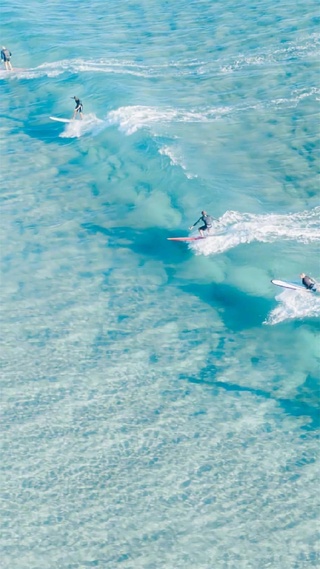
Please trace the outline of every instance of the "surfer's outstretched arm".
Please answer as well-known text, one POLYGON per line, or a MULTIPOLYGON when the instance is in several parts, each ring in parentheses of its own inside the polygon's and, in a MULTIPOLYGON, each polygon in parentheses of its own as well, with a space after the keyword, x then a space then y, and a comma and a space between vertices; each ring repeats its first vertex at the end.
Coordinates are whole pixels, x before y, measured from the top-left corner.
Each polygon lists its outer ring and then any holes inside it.
POLYGON ((200 217, 193 225, 189 227, 190 232, 200 221, 201 221, 202 217, 200 217))

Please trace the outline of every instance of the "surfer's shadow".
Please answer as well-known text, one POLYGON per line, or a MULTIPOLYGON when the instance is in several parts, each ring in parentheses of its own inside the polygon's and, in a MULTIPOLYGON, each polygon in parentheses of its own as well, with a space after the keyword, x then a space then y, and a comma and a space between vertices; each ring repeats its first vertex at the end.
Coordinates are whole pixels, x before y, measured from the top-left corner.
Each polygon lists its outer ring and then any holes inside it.
POLYGON ((301 427, 302 430, 309 430, 318 429, 320 425, 320 416, 318 406, 310 404, 309 402, 303 400, 303 395, 299 393, 294 397, 290 399, 276 396, 273 392, 249 386, 226 382, 216 379, 217 372, 220 378, 223 374, 221 366, 217 367, 214 364, 206 366, 200 371, 199 376, 189 376, 182 373, 179 377, 180 380, 184 380, 196 384, 202 384, 210 387, 216 391, 221 390, 238 394, 240 398, 242 393, 252 394, 253 397, 276 402, 283 410, 287 414, 293 417, 305 417, 309 419, 309 422, 301 427))
POLYGON ((208 284, 195 284, 181 285, 181 290, 190 294, 198 296, 202 301, 208 304, 218 312, 221 319, 227 328, 235 332, 260 326, 265 317, 270 311, 272 307, 272 300, 261 297, 251 296, 235 287, 226 283, 221 284, 213 283, 208 284))

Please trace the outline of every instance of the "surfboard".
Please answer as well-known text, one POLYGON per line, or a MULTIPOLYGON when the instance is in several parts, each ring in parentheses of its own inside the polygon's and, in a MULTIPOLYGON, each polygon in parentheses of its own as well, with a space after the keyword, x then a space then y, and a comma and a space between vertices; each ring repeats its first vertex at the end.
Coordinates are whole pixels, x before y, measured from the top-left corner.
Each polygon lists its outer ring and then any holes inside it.
POLYGON ((1 68, 1 72, 5 73, 3 74, 9 74, 7 75, 17 72, 26 72, 30 70, 23 68, 12 67, 14 68, 7 70, 5 68, 1 68))
POLYGON ((58 117, 50 116, 49 118, 54 121, 65 123, 70 123, 71 121, 71 119, 60 118, 58 117))
POLYGON ((19 78, 18 77, 17 73, 22 70, 15 70, 17 69, 11 70, 0 69, 0 78, 2 79, 11 78, 9 77, 17 78, 19 78))
POLYGON ((207 237, 196 236, 198 237, 179 237, 167 238, 167 240, 175 241, 186 242, 190 242, 204 239, 207 237))
POLYGON ((307 292, 316 292, 316 289, 308 289, 302 285, 294 282, 293 282, 274 279, 270 281, 273 284, 280 287, 289 289, 293 290, 297 290, 307 292))

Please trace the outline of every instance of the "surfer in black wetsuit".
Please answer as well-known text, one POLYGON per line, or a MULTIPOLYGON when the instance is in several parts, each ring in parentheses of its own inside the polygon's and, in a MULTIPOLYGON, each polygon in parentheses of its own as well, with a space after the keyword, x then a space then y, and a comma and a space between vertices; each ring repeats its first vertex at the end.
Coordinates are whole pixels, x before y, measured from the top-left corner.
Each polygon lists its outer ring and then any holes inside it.
POLYGON ((208 215, 206 211, 203 210, 201 213, 201 217, 189 228, 190 231, 201 221, 205 224, 199 228, 199 232, 202 237, 204 237, 204 231, 207 231, 211 229, 213 224, 214 219, 212 216, 208 215))
POLYGON ((316 284, 314 280, 307 275, 306 276, 303 272, 302 274, 301 272, 300 277, 302 279, 302 283, 308 290, 312 290, 316 284))
POLYGON ((9 49, 8 49, 4 46, 2 46, 1 51, 1 60, 3 60, 4 64, 6 70, 12 70, 12 65, 10 60, 12 55, 9 49))
POLYGON ((73 116, 73 118, 74 120, 76 116, 78 112, 80 117, 81 121, 83 118, 83 112, 82 114, 83 109, 83 105, 79 98, 75 96, 73 97, 71 97, 75 100, 75 104, 76 104, 73 116))

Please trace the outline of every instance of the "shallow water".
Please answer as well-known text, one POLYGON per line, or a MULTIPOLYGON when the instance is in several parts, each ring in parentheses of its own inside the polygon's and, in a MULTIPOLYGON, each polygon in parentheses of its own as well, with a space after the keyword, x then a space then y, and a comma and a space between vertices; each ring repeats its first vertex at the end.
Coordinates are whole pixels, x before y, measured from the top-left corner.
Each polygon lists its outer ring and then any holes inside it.
POLYGON ((26 5, 16 1, 2 7, 1 40, 13 53, 14 72, 0 71, 2 181, 1 202, 2 388, 2 509, 1 554, 4 569, 69 569, 89 567, 140 569, 299 569, 319 565, 316 521, 318 512, 319 328, 320 296, 284 290, 271 285, 271 278, 296 280, 301 270, 319 280, 319 100, 318 75, 319 45, 317 4, 209 2, 102 2, 44 3, 33 0, 26 5), (167 241, 167 237, 184 236, 203 208, 218 219, 208 239, 189 245, 167 241), (76 94, 84 101, 84 120, 64 125, 50 120, 50 116, 71 118, 76 94))

